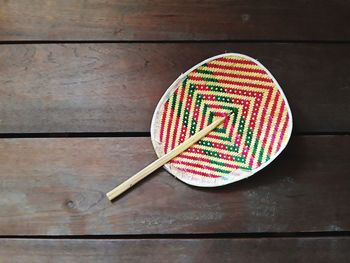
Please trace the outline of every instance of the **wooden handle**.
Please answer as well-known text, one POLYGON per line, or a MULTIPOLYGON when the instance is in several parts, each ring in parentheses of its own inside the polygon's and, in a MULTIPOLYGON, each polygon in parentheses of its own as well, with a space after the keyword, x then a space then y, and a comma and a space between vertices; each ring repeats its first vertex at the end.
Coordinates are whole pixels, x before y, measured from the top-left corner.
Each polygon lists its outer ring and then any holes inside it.
POLYGON ((181 144, 176 147, 168 153, 155 161, 121 184, 106 194, 108 199, 111 201, 118 196, 124 192, 143 179, 157 169, 162 166, 181 153, 205 136, 216 127, 224 121, 226 117, 223 117, 216 120, 212 123, 197 133, 192 136, 187 140, 181 144))

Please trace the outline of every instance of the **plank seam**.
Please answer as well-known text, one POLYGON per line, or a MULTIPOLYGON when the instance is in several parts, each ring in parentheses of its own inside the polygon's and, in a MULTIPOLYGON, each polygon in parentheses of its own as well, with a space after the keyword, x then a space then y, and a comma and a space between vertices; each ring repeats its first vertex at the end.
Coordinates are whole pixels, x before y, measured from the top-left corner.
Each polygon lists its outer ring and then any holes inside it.
POLYGON ((113 43, 118 44, 148 44, 146 43, 153 44, 191 44, 191 43, 195 44, 220 43, 249 43, 266 44, 270 43, 285 44, 293 43, 308 44, 350 44, 350 40, 298 40, 288 39, 284 40, 280 39, 260 40, 241 39, 237 40, 225 40, 215 39, 213 40, 22 40, 12 41, 0 40, 0 45, 19 45, 42 44, 109 44, 113 43))
MULTIPOLYGON (((35 138, 93 138, 114 137, 116 138, 121 137, 150 137, 150 132, 67 132, 69 133, 63 132, 56 133, 0 133, 0 139, 4 139, 35 138)), ((350 131, 348 132, 293 132, 292 136, 350 136, 350 131)))
POLYGON ((318 232, 264 232, 256 233, 258 232, 246 233, 218 233, 186 234, 153 234, 109 235, 63 235, 59 236, 51 235, 6 235, 0 236, 0 240, 4 239, 70 239, 74 240, 79 239, 89 240, 94 239, 102 240, 107 239, 218 239, 222 238, 235 239, 248 239, 271 238, 305 238, 328 237, 350 237, 350 231, 322 231, 318 232))

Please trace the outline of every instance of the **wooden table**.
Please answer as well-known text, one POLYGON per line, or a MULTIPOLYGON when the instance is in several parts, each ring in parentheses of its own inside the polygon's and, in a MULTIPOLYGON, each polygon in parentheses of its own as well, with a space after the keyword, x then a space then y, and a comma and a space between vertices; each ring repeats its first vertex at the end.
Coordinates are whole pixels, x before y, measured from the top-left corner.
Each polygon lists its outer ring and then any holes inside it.
POLYGON ((269 0, 221 1, 191 1, 33 0, 0 1, 0 254, 1 262, 284 262, 350 262, 350 136, 350 30, 349 23, 350 3, 342 0, 284 1, 269 0), (206 58, 225 52, 243 53, 259 59, 275 76, 284 90, 292 108, 295 125, 293 136, 285 152, 268 167, 249 179, 217 189, 204 189, 186 186, 161 169, 112 205, 105 197, 105 193, 155 159, 149 136, 150 121, 158 100, 175 78, 190 67, 206 58))

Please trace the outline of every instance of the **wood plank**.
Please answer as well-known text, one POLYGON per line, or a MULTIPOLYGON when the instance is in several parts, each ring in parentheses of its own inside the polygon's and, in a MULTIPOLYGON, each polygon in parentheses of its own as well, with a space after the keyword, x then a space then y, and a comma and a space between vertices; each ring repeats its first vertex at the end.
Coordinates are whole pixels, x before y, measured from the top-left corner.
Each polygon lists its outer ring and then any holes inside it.
POLYGON ((350 123, 345 112, 350 112, 350 75, 347 71, 350 67, 350 44, 329 44, 225 43, 129 44, 123 44, 3 45, 0 50, 0 106, 0 133, 81 132, 145 132, 149 130, 152 115, 158 100, 174 80, 183 72, 204 59, 227 51, 247 54, 259 59, 275 76, 285 91, 293 112, 296 132, 350 132, 350 123))
POLYGON ((269 238, 215 239, 144 239, 138 240, 134 239, 100 240, 81 240, 23 239, 0 239, 0 255, 3 262, 58 262, 62 263, 69 262, 204 262, 215 262, 219 257, 221 262, 232 262, 232 260, 240 262, 281 262, 282 258, 284 262, 348 262, 350 255, 350 237, 327 237, 322 238, 269 238))
POLYGON ((84 235, 107 234, 151 234, 277 232, 350 231, 350 179, 349 174, 350 136, 343 136, 301 136, 293 137, 285 152, 269 166, 251 178, 224 187, 214 188, 201 188, 191 187, 175 179, 163 170, 156 172, 114 203, 110 203, 105 196, 106 192, 138 171, 156 158, 149 138, 79 138, 33 139, 0 139, 0 234, 5 235, 84 235))
POLYGON ((176 40, 292 40, 350 40, 350 31, 348 25, 348 14, 350 10, 350 2, 338 0, 329 1, 323 0, 306 1, 301 0, 291 1, 278 1, 274 0, 260 1, 256 0, 234 1, 227 0, 213 1, 153 1, 73 0, 50 0, 44 1, 36 0, 30 1, 22 0, 12 1, 0 0, 0 40, 4 41, 15 40, 176 40))

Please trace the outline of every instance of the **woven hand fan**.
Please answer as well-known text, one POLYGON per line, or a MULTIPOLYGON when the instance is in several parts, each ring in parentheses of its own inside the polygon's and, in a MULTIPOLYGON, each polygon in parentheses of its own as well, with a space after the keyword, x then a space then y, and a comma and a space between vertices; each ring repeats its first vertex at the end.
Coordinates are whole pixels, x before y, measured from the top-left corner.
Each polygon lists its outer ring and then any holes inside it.
POLYGON ((169 88, 161 99, 154 113, 151 128, 151 137, 153 145, 159 158, 213 121, 213 116, 220 116, 228 111, 233 113, 224 122, 209 134, 165 165, 166 170, 182 181, 191 185, 211 187, 225 185, 249 177, 266 166, 276 158, 285 147, 291 135, 292 127, 292 115, 286 98, 278 83, 267 69, 259 62, 245 55, 230 53, 210 58, 195 66, 179 77, 169 88))
POLYGON ((111 200, 145 177, 150 173, 163 165, 168 172, 187 184, 205 187, 213 187, 228 184, 249 177, 269 164, 278 156, 288 143, 292 130, 292 115, 286 98, 278 83, 267 69, 257 61, 245 55, 233 53, 227 53, 210 58, 198 64, 179 77, 168 89, 159 102, 154 113, 151 126, 151 137, 154 148, 159 159, 108 193, 107 197, 111 200))

